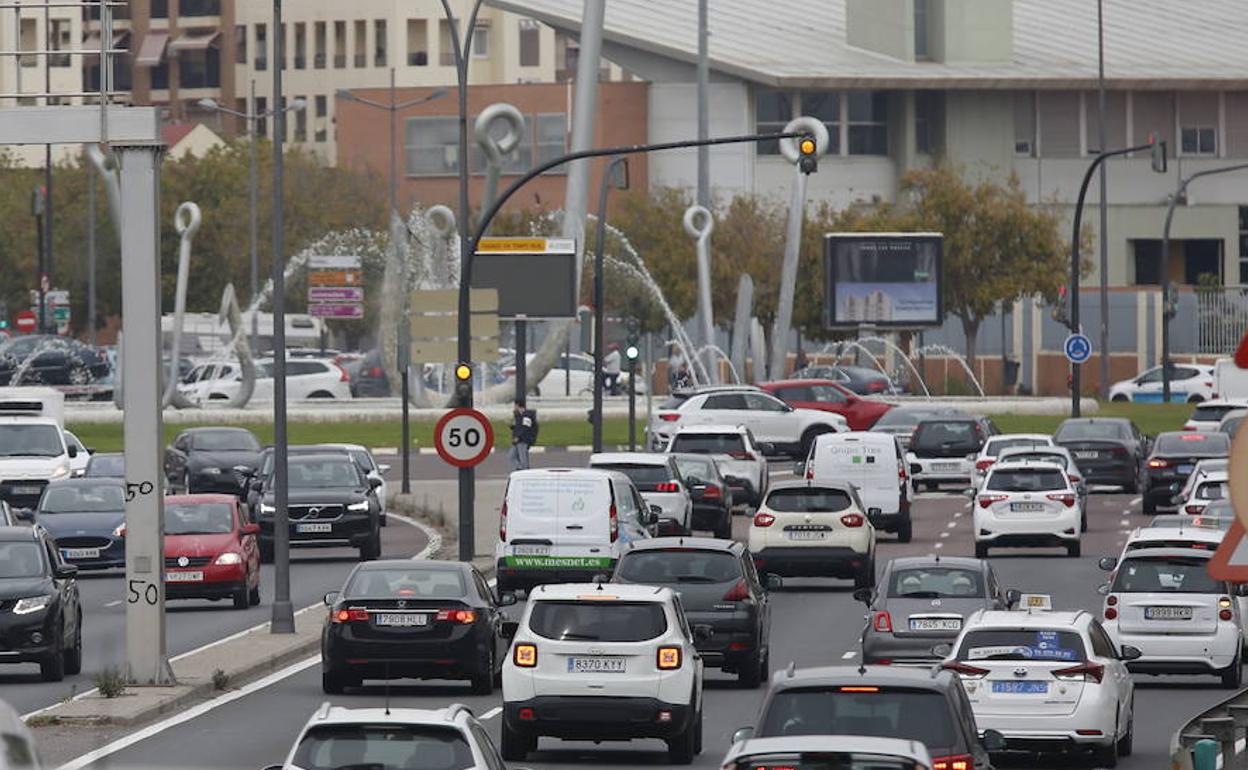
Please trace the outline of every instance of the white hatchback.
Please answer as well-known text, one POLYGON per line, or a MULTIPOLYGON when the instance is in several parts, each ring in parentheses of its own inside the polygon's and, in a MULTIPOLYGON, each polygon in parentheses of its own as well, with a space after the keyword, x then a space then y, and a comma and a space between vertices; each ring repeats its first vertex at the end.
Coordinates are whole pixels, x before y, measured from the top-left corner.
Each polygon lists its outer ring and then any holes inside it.
POLYGON ((1065 470, 1051 463, 1043 462, 999 463, 992 467, 979 493, 971 491, 976 558, 986 558, 990 547, 1064 547, 1069 556, 1076 557, 1081 553, 1080 534, 1083 528, 1084 514, 1077 491, 1065 470))
POLYGON ((1218 431, 1222 418, 1231 413, 1248 409, 1248 400, 1238 399, 1211 399, 1196 405, 1183 427, 1184 431, 1209 432, 1218 431))
POLYGON ((996 461, 1001 452, 1007 449, 1020 448, 1053 447, 1053 438, 1046 434, 1005 434, 990 437, 986 440, 975 461, 975 474, 972 480, 972 485, 977 488, 981 487, 988 471, 996 461))
MULTIPOLYGON (((1171 402, 1200 403, 1214 398, 1214 367, 1210 365, 1170 363, 1171 402)), ((1110 401, 1127 401, 1149 403, 1160 403, 1164 395, 1162 366, 1155 366, 1143 372, 1135 378, 1114 383, 1109 390, 1110 401)))
MULTIPOLYGON (((702 749, 702 697, 703 663, 695 648, 695 631, 689 628, 678 595, 669 588, 640 585, 600 584, 541 585, 530 593, 502 673, 503 699, 501 750, 506 761, 521 761, 537 748, 539 736, 593 742, 656 738, 666 741, 671 762, 688 765, 702 749)), ((698 638, 709 638, 710 627, 697 627, 698 638)))
POLYGON ((879 515, 878 509, 865 509, 854 484, 842 481, 808 481, 781 482, 773 485, 753 519, 748 536, 748 544, 759 572, 795 577, 829 577, 854 579, 855 589, 875 586, 875 553, 876 533, 870 519, 879 515))

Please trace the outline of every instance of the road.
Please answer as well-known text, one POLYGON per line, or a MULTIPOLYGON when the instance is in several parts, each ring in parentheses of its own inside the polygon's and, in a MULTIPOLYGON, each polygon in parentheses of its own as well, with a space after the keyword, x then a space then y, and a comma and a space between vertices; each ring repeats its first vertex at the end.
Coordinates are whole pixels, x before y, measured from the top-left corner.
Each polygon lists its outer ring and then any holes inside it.
MULTIPOLYGON (((201 758, 200 765, 227 770, 252 770, 281 762, 298 730, 325 696, 320 692, 319 663, 188 722, 165 730, 94 763, 93 768, 166 768, 171 756, 201 758)), ((1005 586, 1051 594, 1057 608, 1083 607, 1095 611, 1100 607, 1096 587, 1104 579, 1095 562, 1100 555, 1118 552, 1126 529, 1139 521, 1138 503, 1124 495, 1093 495, 1090 505, 1090 530, 1084 537, 1083 557, 1071 560, 1057 551, 994 550, 992 559, 1005 586)), ((780 671, 791 661, 800 667, 854 663, 863 609, 851 599, 848 581, 792 580, 773 596, 772 671, 780 671)), ((1121 762, 1120 767, 1145 770, 1166 766, 1168 741, 1178 723, 1226 694, 1211 677, 1138 677, 1135 754, 1121 762)), ((916 505, 914 541, 904 546, 883 535, 878 554, 880 558, 936 552, 971 555, 969 502, 958 495, 924 495, 916 505)), ((705 749, 694 766, 717 768, 736 728, 752 723, 762 692, 737 690, 734 679, 708 671, 705 700, 705 749)), ((617 744, 563 743, 543 738, 538 752, 521 765, 576 770, 606 765, 624 767, 666 764, 665 748, 658 741, 617 744)), ((389 688, 389 701, 394 706, 436 708, 458 701, 471 706, 497 741, 501 696, 473 697, 462 683, 400 683, 389 688)), ((388 694, 381 684, 330 699, 336 704, 353 707, 384 704, 388 694)), ((1006 767, 1065 768, 1076 764, 1057 756, 1006 762, 1006 767)), ((737 537, 743 535, 748 519, 737 517, 737 537)))

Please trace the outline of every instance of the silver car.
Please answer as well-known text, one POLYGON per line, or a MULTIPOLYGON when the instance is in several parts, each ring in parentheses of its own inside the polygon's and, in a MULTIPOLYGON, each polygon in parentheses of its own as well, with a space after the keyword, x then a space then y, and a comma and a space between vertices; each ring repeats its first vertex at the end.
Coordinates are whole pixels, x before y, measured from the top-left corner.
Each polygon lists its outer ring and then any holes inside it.
POLYGON ((692 533, 693 513, 693 502, 673 456, 667 454, 649 453, 597 453, 590 456, 589 467, 596 469, 621 472, 631 480, 645 501, 658 516, 657 535, 688 535, 692 533))

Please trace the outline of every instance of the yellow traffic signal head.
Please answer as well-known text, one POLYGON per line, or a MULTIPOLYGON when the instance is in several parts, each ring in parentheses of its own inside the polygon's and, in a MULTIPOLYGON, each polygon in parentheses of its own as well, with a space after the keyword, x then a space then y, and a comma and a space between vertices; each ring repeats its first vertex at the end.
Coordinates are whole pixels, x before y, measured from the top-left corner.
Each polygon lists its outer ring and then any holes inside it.
POLYGON ((816 152, 817 146, 815 140, 806 136, 799 142, 799 148, 802 155, 812 155, 816 152))
POLYGON ((472 376, 472 369, 470 365, 465 363, 459 363, 455 369, 455 376, 456 380, 462 382, 471 380, 472 376))

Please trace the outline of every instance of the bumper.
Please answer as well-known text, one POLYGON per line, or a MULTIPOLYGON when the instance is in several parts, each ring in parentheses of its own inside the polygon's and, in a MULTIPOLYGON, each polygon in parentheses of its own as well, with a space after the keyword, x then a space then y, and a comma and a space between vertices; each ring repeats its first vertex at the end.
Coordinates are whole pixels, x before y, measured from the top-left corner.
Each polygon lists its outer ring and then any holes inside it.
POLYGON ((55 615, 49 616, 49 611, 45 610, 25 617, 9 616, 9 622, 0 625, 0 664, 13 663, 38 662, 53 653, 58 652, 62 640, 57 632, 60 623, 54 621, 55 615))
POLYGON ((576 740, 627 740, 643 738, 670 738, 685 730, 693 718, 694 709, 688 704, 673 704, 651 698, 588 696, 540 696, 529 700, 503 703, 503 717, 509 728, 525 736, 545 736, 576 740), (521 719, 522 709, 529 716, 533 719, 521 719))
POLYGON ((1240 634, 1234 627, 1229 625, 1212 635, 1138 635, 1119 633, 1116 627, 1108 630, 1117 644, 1136 646, 1142 653, 1140 658, 1127 664, 1128 670, 1135 673, 1162 674, 1196 674, 1213 673, 1232 665, 1240 646, 1240 634))
POLYGON ((774 573, 786 577, 825 577, 852 578, 871 565, 872 556, 868 553, 856 551, 847 547, 765 547, 754 553, 755 564, 760 572, 774 573))
POLYGON ((713 530, 725 520, 731 518, 731 512, 726 506, 695 503, 693 509, 693 529, 704 530, 713 530))
POLYGON ((433 679, 467 678, 484 672, 488 634, 473 632, 458 638, 421 640, 406 636, 391 640, 348 638, 341 635, 326 635, 322 645, 322 662, 324 667, 366 679, 424 678, 433 679))
POLYGON ((499 590, 528 590, 538 585, 550 583, 590 583, 598 575, 611 575, 615 567, 615 558, 600 559, 601 564, 585 566, 554 565, 545 567, 518 567, 508 563, 506 558, 496 560, 496 571, 499 590))
POLYGON ((744 662, 759 654, 758 641, 761 635, 757 626, 757 616, 750 612, 720 612, 686 611, 686 617, 690 626, 709 625, 713 631, 711 638, 705 641, 696 643, 696 648, 701 656, 704 665, 729 671, 736 671, 744 662))
POLYGON ((220 474, 193 473, 189 476, 187 494, 212 493, 229 494, 239 496, 243 496, 243 490, 239 478, 232 472, 224 472, 220 474))
POLYGON ((1086 689, 1085 695, 1069 714, 1053 715, 1019 714, 984 714, 976 712, 975 719, 978 730, 995 729, 1006 738, 1006 751, 1038 752, 1077 751, 1108 745, 1116 741, 1117 704, 1102 697, 1088 698, 1086 689), (1098 731, 1093 734, 1077 734, 1080 732, 1098 731))
POLYGON ((1133 461, 1098 464, 1094 464, 1076 459, 1078 465, 1087 484, 1122 486, 1127 486, 1136 483, 1138 470, 1133 461))
POLYGON ((952 644, 958 636, 956 632, 945 635, 932 635, 900 637, 893 634, 881 633, 869 630, 864 641, 863 657, 866 664, 883 665, 885 661, 893 665, 918 665, 929 666, 943 659, 931 651, 934 646, 944 643, 952 644))
POLYGON ((911 480, 922 483, 939 483, 964 482, 972 484, 975 474, 974 464, 965 460, 936 458, 930 459, 918 459, 911 457, 908 462, 911 480))
POLYGON ((910 520, 910 501, 903 498, 900 505, 900 511, 893 513, 881 513, 877 515, 868 517, 872 525, 875 529, 890 532, 897 532, 904 523, 910 520))
POLYGON ((180 573, 193 572, 201 572, 204 579, 196 581, 165 580, 166 599, 219 599, 228 598, 241 589, 248 588, 246 565, 231 565, 223 566, 210 564, 201 568, 189 569, 166 569, 166 576, 180 573))
MULTIPOLYGON (((345 515, 331 522, 331 532, 298 532, 300 525, 308 522, 291 521, 289 527, 289 541, 291 547, 362 547, 372 535, 372 523, 367 513, 345 515)), ((272 545, 274 537, 273 533, 274 521, 272 516, 259 520, 261 531, 258 536, 258 543, 267 547, 272 545)))
POLYGON ((1029 518, 1016 519, 1000 516, 978 515, 974 518, 975 542, 1000 546, 1041 547, 1062 546, 1079 540, 1080 524, 1080 513, 1078 508, 1072 508, 1060 516, 1033 519, 1029 518))

